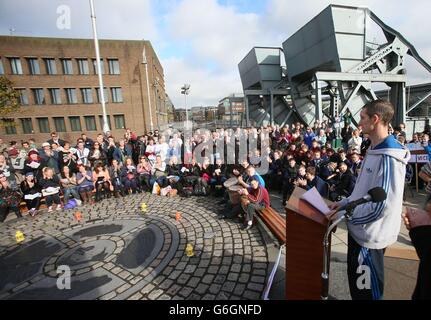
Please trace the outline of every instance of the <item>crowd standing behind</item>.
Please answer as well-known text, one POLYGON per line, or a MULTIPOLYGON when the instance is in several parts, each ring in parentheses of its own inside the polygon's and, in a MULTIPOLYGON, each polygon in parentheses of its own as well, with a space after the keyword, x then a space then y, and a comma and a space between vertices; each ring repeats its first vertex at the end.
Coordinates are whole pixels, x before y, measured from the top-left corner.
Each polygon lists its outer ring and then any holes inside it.
MULTIPOLYGON (((173 196, 207 195, 214 193, 227 199, 223 184, 227 179, 236 177, 243 188, 240 194, 249 200, 242 203, 247 218, 245 226, 249 228, 252 210, 264 206, 268 206, 267 189, 281 193, 284 205, 296 186, 307 190, 315 187, 323 197, 336 201, 350 195, 361 169, 361 162, 370 144, 369 138, 361 132, 361 127, 354 129, 347 120, 341 131, 340 147, 336 148, 336 134, 333 124, 327 121, 316 121, 312 127, 307 127, 300 123, 288 124, 282 127, 276 126, 230 130, 218 129, 212 132, 197 129, 186 142, 183 133, 171 131, 162 135, 158 130, 138 136, 128 128, 122 137, 114 137, 109 134, 98 134, 94 140, 83 133, 77 141, 64 141, 56 132, 52 132, 49 139, 38 148, 33 138, 19 143, 13 141, 6 145, 0 137, 0 223, 5 220, 10 211, 21 217, 20 207, 23 202, 32 216, 37 214, 43 201, 48 208, 48 212, 59 211, 77 204, 91 204, 112 196, 120 197, 143 192, 173 196), (245 155, 241 154, 240 135, 247 134, 257 138, 257 149, 248 151, 245 155), (261 161, 260 154, 266 151, 268 155, 269 170, 261 176, 249 168, 259 166, 261 161), (234 141, 235 164, 226 163, 231 155, 227 147, 216 150, 216 146, 232 145, 234 141), (268 132, 270 144, 266 150, 261 150, 261 132, 268 132), (211 140, 214 146, 213 155, 205 157, 205 148, 197 148, 211 140), (196 161, 196 151, 204 156, 202 161, 196 161), (224 148, 224 154, 216 153, 224 148)), ((405 125, 390 130, 400 143, 419 143, 431 154, 429 132, 415 133, 410 141, 406 140, 405 125)))

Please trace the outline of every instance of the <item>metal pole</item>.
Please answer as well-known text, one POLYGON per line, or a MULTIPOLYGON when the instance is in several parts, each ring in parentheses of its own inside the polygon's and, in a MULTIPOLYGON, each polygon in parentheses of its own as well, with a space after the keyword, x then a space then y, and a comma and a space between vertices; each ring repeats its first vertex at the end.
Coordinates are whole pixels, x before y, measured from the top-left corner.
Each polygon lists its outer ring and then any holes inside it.
POLYGON ((189 119, 187 107, 187 94, 185 91, 184 95, 185 99, 185 103, 186 117, 186 128, 190 127, 189 126, 189 119))
POLYGON ((150 125, 150 131, 153 132, 153 127, 152 108, 151 101, 150 90, 148 74, 148 64, 146 56, 146 49, 145 44, 144 42, 143 58, 143 62, 145 66, 146 79, 147 91, 148 103, 149 107, 150 125))
POLYGON ((321 276, 322 282, 321 295, 321 299, 323 300, 327 300, 329 295, 329 251, 330 253, 329 244, 329 236, 330 236, 333 229, 344 219, 345 219, 345 215, 344 215, 339 218, 333 223, 329 226, 325 234, 323 244, 324 248, 323 261, 323 270, 321 276))
POLYGON ((232 129, 232 120, 233 122, 232 115, 232 103, 231 99, 229 99, 230 111, 230 126, 232 129))
POLYGON ((100 94, 100 98, 102 106, 103 120, 103 131, 105 134, 110 130, 107 118, 106 105, 105 106, 104 88, 102 74, 101 70, 100 59, 99 47, 97 35, 96 23, 96 19, 94 7, 93 0, 89 0, 90 2, 91 16, 93 32, 94 41, 95 45, 96 57, 96 63, 98 74, 99 86, 100 94))
POLYGON ((249 96, 245 95, 245 100, 246 116, 246 125, 248 128, 249 124, 249 104, 248 97, 249 96))

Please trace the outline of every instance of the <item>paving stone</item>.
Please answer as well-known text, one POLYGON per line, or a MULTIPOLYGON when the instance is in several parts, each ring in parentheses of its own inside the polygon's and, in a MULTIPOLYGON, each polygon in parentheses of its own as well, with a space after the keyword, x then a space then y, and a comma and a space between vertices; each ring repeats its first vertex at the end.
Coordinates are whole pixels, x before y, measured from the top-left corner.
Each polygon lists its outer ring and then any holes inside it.
POLYGON ((209 286, 205 284, 199 284, 195 289, 195 291, 201 295, 203 295, 205 293, 209 286))
POLYGON ((163 295, 163 290, 159 289, 156 289, 152 291, 148 294, 148 298, 151 300, 156 300, 162 293, 163 295))
POLYGON ((144 296, 139 292, 136 293, 126 299, 130 300, 139 300, 144 296))
POLYGON ((253 270, 252 274, 255 275, 266 276, 267 272, 266 269, 256 269, 254 270, 253 270))
POLYGON ((175 284, 173 285, 165 292, 171 296, 175 296, 182 288, 183 287, 175 284))
POLYGON ((153 284, 150 283, 146 285, 140 292, 145 296, 149 294, 155 287, 153 284))
POLYGON ((131 285, 127 283, 125 283, 125 284, 119 287, 116 291, 117 293, 121 293, 125 291, 131 287, 131 285))
POLYGON ((200 268, 198 269, 194 272, 194 276, 201 277, 205 275, 206 271, 206 269, 204 268, 200 268))
POLYGON ((193 288, 188 287, 184 287, 177 293, 181 296, 185 298, 186 298, 190 295, 193 290, 193 288))
POLYGON ((228 280, 231 281, 237 281, 239 276, 239 274, 237 273, 229 273, 227 277, 228 280))
POLYGON ((213 281, 213 283, 219 284, 223 284, 226 279, 226 276, 224 275, 217 275, 213 281))
POLYGON ((242 283, 246 283, 248 282, 250 277, 249 274, 241 273, 239 277, 238 281, 242 283))
POLYGON ((261 276, 252 276, 250 280, 252 282, 261 283, 265 283, 265 277, 261 276))
POLYGON ((187 285, 194 288, 197 287, 201 279, 198 277, 193 277, 188 281, 187 285))
POLYGON ((264 285, 263 284, 259 284, 251 282, 249 282, 247 286, 247 288, 252 290, 259 291, 263 291, 264 287, 264 285))
POLYGON ((206 275, 202 278, 202 282, 208 284, 212 283, 215 277, 214 275, 208 275, 210 274, 206 275))
POLYGON ((182 271, 179 271, 178 270, 171 272, 171 273, 168 277, 169 279, 173 279, 174 280, 178 278, 182 273, 182 271))
POLYGON ((246 290, 243 295, 244 298, 252 300, 260 300, 261 298, 261 294, 253 291, 246 290))
POLYGON ((167 290, 165 289, 168 289, 173 283, 173 281, 169 279, 166 279, 164 282, 159 285, 159 288, 167 290))
POLYGON ((116 292, 111 292, 107 294, 106 294, 99 298, 101 300, 110 300, 117 296, 116 292))
POLYGON ((179 278, 177 279, 177 283, 180 284, 184 284, 188 281, 191 276, 186 274, 181 274, 179 278))
POLYGON ((234 293, 234 294, 242 296, 241 295, 243 294, 246 287, 246 285, 244 284, 238 284, 235 286, 234 293))
POLYGON ((233 264, 231 267, 231 271, 234 272, 240 272, 241 268, 241 264, 233 264))
POLYGON ((223 283, 222 290, 228 292, 232 292, 236 284, 236 283, 231 281, 227 281, 223 283))
POLYGON ((228 293, 221 291, 223 292, 221 292, 217 295, 216 300, 228 300, 230 296, 228 293))
POLYGON ((211 266, 209 267, 207 272, 212 274, 216 274, 218 272, 219 268, 218 266, 211 266))

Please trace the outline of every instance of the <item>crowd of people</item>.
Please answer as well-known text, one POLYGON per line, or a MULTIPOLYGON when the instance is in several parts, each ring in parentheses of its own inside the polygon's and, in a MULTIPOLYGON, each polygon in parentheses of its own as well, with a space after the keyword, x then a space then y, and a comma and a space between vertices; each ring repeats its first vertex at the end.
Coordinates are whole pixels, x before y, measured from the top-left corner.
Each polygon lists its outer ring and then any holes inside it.
MULTIPOLYGON (((49 212, 62 210, 71 201, 78 200, 78 204, 91 204, 112 196, 119 197, 134 193, 147 192, 171 196, 208 195, 212 193, 221 196, 226 195, 223 184, 228 179, 234 177, 239 178, 242 196, 254 203, 269 205, 269 200, 262 196, 268 189, 282 193, 284 205, 296 186, 306 189, 316 187, 321 195, 334 201, 350 195, 361 168, 361 161, 370 143, 367 135, 363 135, 360 128, 354 129, 347 121, 340 131, 341 139, 337 140, 336 128, 330 123, 316 121, 313 127, 305 127, 301 122, 281 127, 275 126, 229 130, 219 129, 212 131, 196 130, 187 138, 183 133, 169 129, 160 134, 158 130, 138 136, 128 128, 121 139, 108 134, 98 134, 93 140, 84 133, 76 142, 63 141, 56 132, 52 132, 50 138, 39 146, 33 139, 20 142, 12 141, 8 145, 0 141, 0 189, 1 203, 0 221, 4 221, 10 210, 20 216, 20 203, 24 203, 32 217, 38 213, 41 203, 45 202, 49 212), (249 148, 245 155, 241 155, 240 135, 257 138, 257 148, 249 148), (262 163, 260 155, 266 152, 269 165, 268 172, 259 174, 253 169, 262 163), (234 143, 235 154, 234 163, 228 163, 228 143, 234 143), (213 153, 205 155, 210 147, 197 149, 200 144, 213 144, 213 153), (266 150, 261 150, 263 133, 269 138, 266 150), (254 190, 266 189, 256 198, 253 189, 254 180, 259 185, 254 190), (201 156, 196 158, 196 149, 201 156)), ((403 126, 395 129, 393 133, 401 143, 405 143, 406 137, 403 126)), ((426 140, 430 136, 414 134, 413 141, 420 139, 426 140)), ((231 215, 231 208, 224 208, 222 214, 231 215)), ((249 226, 250 218, 245 224, 249 226)))

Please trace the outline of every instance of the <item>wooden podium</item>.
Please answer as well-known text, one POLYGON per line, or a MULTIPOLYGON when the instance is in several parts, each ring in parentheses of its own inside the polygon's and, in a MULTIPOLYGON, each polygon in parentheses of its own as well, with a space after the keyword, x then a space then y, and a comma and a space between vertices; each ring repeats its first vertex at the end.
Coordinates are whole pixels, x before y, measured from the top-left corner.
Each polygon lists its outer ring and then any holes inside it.
MULTIPOLYGON (((306 191, 300 188, 296 188, 290 198, 286 206, 287 223, 286 224, 287 233, 286 244, 286 299, 291 300, 321 300, 321 274, 323 270, 323 242, 329 221, 327 217, 316 209, 306 201, 300 199, 301 195, 306 191)), ((332 203, 329 201, 324 201, 328 204, 332 203)))

